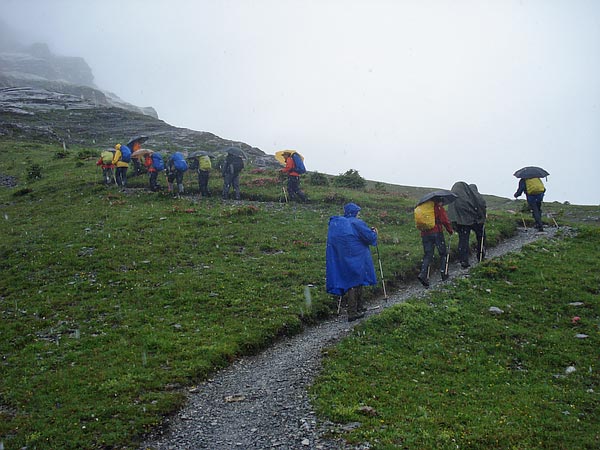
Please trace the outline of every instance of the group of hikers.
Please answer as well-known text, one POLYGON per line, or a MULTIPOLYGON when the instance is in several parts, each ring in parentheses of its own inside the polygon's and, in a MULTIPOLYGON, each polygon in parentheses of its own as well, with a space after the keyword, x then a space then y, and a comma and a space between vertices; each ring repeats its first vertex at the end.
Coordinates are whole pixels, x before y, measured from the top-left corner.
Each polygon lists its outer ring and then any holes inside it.
MULTIPOLYGON (((202 151, 195 152, 186 157, 182 152, 175 152, 169 155, 165 163, 162 153, 140 149, 138 141, 131 147, 117 143, 114 148, 102 152, 100 157, 96 164, 102 168, 103 182, 107 185, 115 184, 122 189, 127 188, 127 173, 131 163, 137 172, 143 166, 148 174, 149 188, 153 193, 160 189, 158 182, 158 174, 164 171, 166 176, 168 192, 180 195, 184 193, 184 175, 189 169, 197 172, 199 191, 202 197, 210 197, 209 182, 210 173, 212 169, 211 155, 202 151)), ((245 164, 238 149, 231 146, 221 167, 223 182, 222 197, 227 200, 233 187, 235 199, 240 200, 240 193, 239 176, 245 164)))
MULTIPOLYGON (((473 230, 477 243, 476 258, 480 263, 485 257, 485 224, 487 216, 487 204, 476 185, 458 180, 449 191, 435 191, 420 199, 414 211, 415 223, 420 232, 424 255, 417 279, 426 287, 430 287, 430 270, 436 247, 440 258, 440 276, 443 281, 449 278, 449 252, 444 235, 444 229, 449 235, 458 234, 458 260, 463 269, 470 267, 470 235, 473 230), (448 213, 443 207, 448 204, 448 213)), ((326 292, 346 300, 348 321, 354 321, 364 316, 363 286, 376 285, 377 278, 370 250, 371 245, 377 247, 378 229, 370 227, 358 217, 361 207, 353 202, 344 206, 344 216, 333 216, 329 219, 326 250, 326 292)), ((140 142, 134 141, 126 145, 116 144, 113 150, 103 152, 96 164, 102 167, 104 182, 111 185, 113 181, 120 187, 125 188, 127 183, 127 171, 132 160, 145 167, 149 177, 149 184, 152 191, 158 190, 157 177, 159 172, 166 171, 169 192, 173 192, 177 184, 177 194, 184 194, 183 177, 186 170, 196 170, 201 196, 211 196, 208 185, 212 165, 209 153, 198 151, 186 158, 181 152, 172 153, 165 164, 160 153, 141 149, 140 142)), ((276 152, 276 159, 284 165, 280 173, 287 175, 287 196, 300 202, 307 202, 308 198, 300 187, 300 176, 306 172, 302 155, 292 150, 276 152)), ((515 198, 525 193, 537 230, 543 231, 541 209, 545 188, 539 176, 521 176, 515 173, 520 179, 515 198)), ((240 199, 239 176, 244 167, 241 150, 231 146, 221 167, 223 179, 222 199, 228 199, 232 188, 236 200, 240 199)))
MULTIPOLYGON (((115 184, 122 189, 127 188, 127 174, 130 164, 134 165, 136 173, 143 164, 148 175, 149 187, 152 192, 159 190, 158 177, 159 172, 165 171, 169 193, 175 193, 175 184, 177 187, 177 196, 184 193, 184 175, 189 169, 197 172, 199 190, 202 197, 210 197, 211 193, 208 186, 210 174, 212 167, 211 155, 203 151, 192 152, 187 158, 182 152, 175 152, 169 155, 166 164, 159 152, 141 149, 141 144, 139 140, 134 140, 127 145, 116 144, 113 149, 104 150, 96 164, 102 168, 103 182, 107 185, 115 184)), ((286 199, 294 200, 305 203, 309 200, 300 187, 300 176, 306 172, 302 156, 297 152, 290 150, 279 152, 284 166, 280 171, 287 176, 287 192, 286 199)), ((222 198, 226 200, 230 198, 231 189, 236 200, 240 200, 240 174, 245 167, 241 150, 235 147, 229 147, 226 151, 226 156, 221 166, 221 172, 223 179, 222 198)))
MULTIPOLYGON (((436 191, 425 197, 415 206, 415 224, 420 231, 424 255, 417 279, 427 288, 430 286, 430 269, 436 247, 440 258, 440 275, 442 280, 448 280, 449 252, 444 235, 444 229, 450 235, 458 232, 458 260, 463 269, 470 267, 470 236, 472 230, 477 240, 477 251, 476 258, 480 263, 485 257, 485 223, 487 215, 487 206, 484 197, 479 193, 476 185, 460 181, 455 183, 450 191, 436 191), (443 207, 448 203, 448 214, 443 207)), ((371 228, 362 220, 357 217, 362 208, 354 203, 349 203, 344 206, 344 216, 332 216, 329 221, 326 250, 326 289, 328 293, 346 300, 348 321, 354 321, 364 316, 366 310, 364 304, 362 292, 363 286, 376 285, 377 279, 370 246, 378 246, 378 232, 376 228, 371 228)), ((539 176, 520 180, 518 189, 513 197, 518 198, 524 191, 538 230, 543 232, 543 224, 541 218, 541 207, 545 189, 539 176)))

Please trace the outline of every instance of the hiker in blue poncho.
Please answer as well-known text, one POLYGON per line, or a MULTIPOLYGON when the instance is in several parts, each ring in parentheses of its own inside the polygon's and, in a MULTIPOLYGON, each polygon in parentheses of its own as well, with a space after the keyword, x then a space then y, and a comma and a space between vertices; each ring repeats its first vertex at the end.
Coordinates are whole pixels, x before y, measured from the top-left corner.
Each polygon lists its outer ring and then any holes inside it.
POLYGON ((328 293, 339 296, 346 296, 348 304, 348 321, 352 321, 364 316, 364 310, 362 295, 362 286, 375 285, 377 282, 375 270, 369 246, 377 246, 377 230, 369 227, 363 220, 356 218, 361 208, 353 203, 347 203, 344 208, 344 216, 332 216, 329 221, 326 251, 326 288, 328 293))

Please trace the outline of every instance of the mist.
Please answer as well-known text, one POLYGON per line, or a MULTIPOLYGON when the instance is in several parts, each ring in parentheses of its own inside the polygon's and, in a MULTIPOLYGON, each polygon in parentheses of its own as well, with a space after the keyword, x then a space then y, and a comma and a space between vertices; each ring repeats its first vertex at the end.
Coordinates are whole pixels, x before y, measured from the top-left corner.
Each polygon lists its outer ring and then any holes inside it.
POLYGON ((512 198, 518 181, 512 174, 522 166, 537 165, 550 172, 545 200, 600 205, 600 194, 593 170, 600 166, 600 2, 589 0, 418 1, 286 0, 173 1, 60 0, 2 0, 0 18, 18 33, 22 43, 46 42, 55 54, 84 57, 93 70, 96 85, 135 105, 155 107, 161 119, 175 126, 211 132, 224 138, 243 141, 270 154, 285 148, 302 152, 308 169, 335 175, 354 168, 366 179, 404 185, 450 188, 457 180, 477 184, 482 193, 512 198))

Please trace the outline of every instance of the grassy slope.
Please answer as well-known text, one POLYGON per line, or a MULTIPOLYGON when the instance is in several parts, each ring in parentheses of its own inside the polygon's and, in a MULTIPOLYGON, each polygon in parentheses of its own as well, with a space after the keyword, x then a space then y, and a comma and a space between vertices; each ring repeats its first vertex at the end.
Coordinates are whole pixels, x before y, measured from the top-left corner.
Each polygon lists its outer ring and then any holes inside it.
MULTIPOLYGON (((179 405, 182 398, 179 388, 196 382, 238 356, 256 351, 282 334, 298 332, 303 324, 333 313, 337 302, 324 292, 324 250, 328 216, 340 213, 342 203, 351 200, 363 205, 363 219, 380 230, 380 250, 389 289, 404 278, 413 278, 421 257, 420 239, 412 223, 412 200, 404 194, 379 191, 362 192, 345 189, 304 185, 312 200, 309 206, 279 204, 281 188, 276 172, 245 173, 241 179, 244 196, 262 201, 243 204, 223 204, 216 198, 196 202, 198 197, 178 199, 137 189, 126 195, 99 185, 98 150, 73 149, 62 155, 62 149, 41 144, 0 141, 0 173, 16 176, 20 182, 17 188, 0 188, 0 267, 1 361, 0 370, 0 440, 12 448, 93 448, 134 445, 134 439, 179 405), (28 180, 27 174, 39 164, 43 178, 28 180), (312 284, 310 305, 303 295, 306 284, 312 284)), ((493 214, 487 228, 491 243, 513 232, 516 223, 508 214, 493 214)), ((215 172, 210 183, 213 191, 219 192, 221 180, 215 172)), ((145 188, 146 178, 131 178, 130 186, 145 188)), ((187 177, 188 189, 195 191, 193 179, 187 177)), ((379 286, 369 293, 379 295, 379 286)))
POLYGON ((340 423, 360 422, 361 426, 344 436, 351 442, 370 442, 374 448, 596 448, 600 445, 599 370, 597 350, 600 344, 600 257, 600 228, 585 228, 576 238, 563 241, 542 241, 528 247, 522 252, 480 265, 452 288, 434 294, 426 300, 414 300, 385 311, 356 330, 354 334, 329 353, 323 373, 313 388, 315 403, 323 416, 340 423), (505 312, 497 316, 488 311, 493 305, 505 312), (574 373, 566 374, 569 366, 577 368, 574 373), (576 338, 577 333, 588 335, 585 339, 576 338))

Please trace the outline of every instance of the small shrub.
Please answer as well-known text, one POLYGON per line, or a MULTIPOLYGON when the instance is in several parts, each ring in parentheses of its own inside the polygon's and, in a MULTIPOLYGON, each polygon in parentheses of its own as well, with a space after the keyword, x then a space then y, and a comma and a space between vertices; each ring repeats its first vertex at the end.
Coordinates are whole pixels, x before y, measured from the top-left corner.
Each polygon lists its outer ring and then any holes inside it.
POLYGON ((366 187, 366 180, 360 176, 359 172, 353 169, 351 169, 346 172, 337 176, 334 180, 334 185, 340 187, 345 187, 355 189, 360 189, 366 187))
POLYGON ((87 150, 82 150, 78 152, 77 157, 77 159, 81 160, 85 160, 91 158, 95 158, 99 155, 97 155, 97 151, 90 149, 85 149, 87 150))
POLYGON ((42 178, 42 169, 41 165, 34 163, 32 163, 29 167, 27 171, 27 179, 30 180, 37 180, 42 178))
POLYGON ((326 175, 318 172, 312 172, 310 175, 309 179, 309 183, 314 186, 329 186, 329 180, 326 175))

